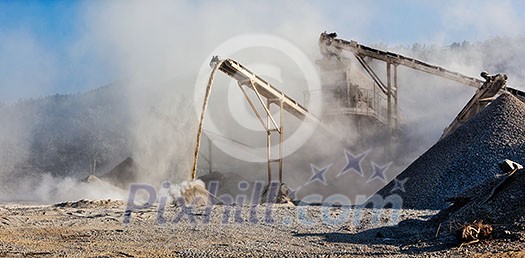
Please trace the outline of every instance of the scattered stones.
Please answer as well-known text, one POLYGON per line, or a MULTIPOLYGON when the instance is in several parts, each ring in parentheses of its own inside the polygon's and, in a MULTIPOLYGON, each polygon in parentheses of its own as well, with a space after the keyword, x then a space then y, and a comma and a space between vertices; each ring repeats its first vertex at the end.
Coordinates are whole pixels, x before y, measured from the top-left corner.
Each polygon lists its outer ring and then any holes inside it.
POLYGON ((291 196, 289 187, 286 184, 282 183, 275 183, 277 184, 272 184, 266 185, 262 193, 261 203, 268 203, 289 204, 293 204, 293 197, 291 196))
POLYGON ((59 203, 53 205, 54 207, 63 208, 100 208, 105 207, 120 206, 124 204, 124 202, 123 201, 111 200, 110 199, 106 200, 89 200, 83 199, 81 200, 75 201, 71 201, 59 203))

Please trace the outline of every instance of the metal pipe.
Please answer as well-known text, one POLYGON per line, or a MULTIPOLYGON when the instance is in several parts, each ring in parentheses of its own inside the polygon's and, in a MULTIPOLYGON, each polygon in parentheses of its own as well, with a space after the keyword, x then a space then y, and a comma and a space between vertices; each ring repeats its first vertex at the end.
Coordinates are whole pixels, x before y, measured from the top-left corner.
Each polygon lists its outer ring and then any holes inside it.
POLYGON ((203 105, 201 111, 198 128, 197 133, 196 143, 194 153, 194 159, 192 171, 191 175, 191 179, 195 181, 198 160, 198 156, 199 152, 201 139, 203 124, 204 119, 209 100, 210 95, 214 80, 217 72, 224 61, 224 60, 215 63, 214 67, 210 75, 204 98, 203 105))

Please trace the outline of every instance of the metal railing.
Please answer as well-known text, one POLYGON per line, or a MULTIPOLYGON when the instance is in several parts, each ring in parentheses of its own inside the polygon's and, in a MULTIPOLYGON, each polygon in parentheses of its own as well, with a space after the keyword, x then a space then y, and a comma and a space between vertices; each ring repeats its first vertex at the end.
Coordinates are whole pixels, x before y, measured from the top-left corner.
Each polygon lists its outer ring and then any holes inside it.
POLYGON ((347 87, 328 86, 324 85, 322 90, 305 92, 305 99, 307 99, 314 94, 322 94, 323 108, 323 116, 355 115, 372 117, 385 124, 388 122, 387 111, 387 104, 386 97, 382 92, 377 89, 368 89, 360 88, 354 85, 347 87))

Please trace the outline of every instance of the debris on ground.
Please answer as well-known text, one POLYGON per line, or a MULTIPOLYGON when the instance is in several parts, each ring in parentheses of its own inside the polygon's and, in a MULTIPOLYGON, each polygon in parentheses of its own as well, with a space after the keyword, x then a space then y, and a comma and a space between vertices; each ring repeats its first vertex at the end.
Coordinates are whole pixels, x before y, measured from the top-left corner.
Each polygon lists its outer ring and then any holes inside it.
POLYGON ((121 206, 125 204, 125 202, 123 201, 107 199, 108 200, 94 200, 80 199, 82 200, 74 201, 68 201, 54 204, 53 206, 55 207, 62 208, 86 208, 84 209, 93 208, 99 208, 106 207, 121 206))
POLYGON ((456 238, 460 244, 460 246, 470 245, 478 242, 483 239, 488 239, 491 235, 493 231, 493 227, 491 225, 483 223, 483 219, 472 223, 462 225, 456 232, 456 238))
POLYGON ((291 192, 289 188, 286 184, 282 183, 275 182, 267 185, 265 187, 262 193, 261 204, 266 203, 290 204, 293 204, 293 196, 291 196, 291 192))

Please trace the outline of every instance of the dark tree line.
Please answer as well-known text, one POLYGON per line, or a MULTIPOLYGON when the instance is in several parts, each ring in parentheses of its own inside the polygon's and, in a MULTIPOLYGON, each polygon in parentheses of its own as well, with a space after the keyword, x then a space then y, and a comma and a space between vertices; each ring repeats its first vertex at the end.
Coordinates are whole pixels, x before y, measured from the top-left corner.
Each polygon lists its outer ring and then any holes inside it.
POLYGON ((0 158, 2 162, 3 174, 20 173, 30 170, 48 172, 54 175, 69 176, 80 174, 93 173, 94 163, 100 168, 126 156, 129 151, 128 133, 125 128, 128 119, 123 106, 114 99, 119 97, 117 88, 105 87, 84 94, 72 95, 56 95, 35 99, 21 100, 14 104, 0 109, 0 117, 3 129, 0 134, 0 158))

